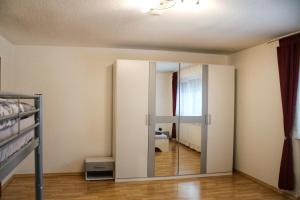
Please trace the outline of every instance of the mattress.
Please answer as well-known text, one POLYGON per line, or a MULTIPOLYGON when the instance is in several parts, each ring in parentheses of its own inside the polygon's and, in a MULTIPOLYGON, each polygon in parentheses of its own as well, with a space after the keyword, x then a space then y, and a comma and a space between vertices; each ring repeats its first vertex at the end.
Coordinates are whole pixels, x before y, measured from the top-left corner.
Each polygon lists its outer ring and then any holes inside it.
POLYGON ((163 134, 159 135, 155 135, 155 139, 169 139, 167 135, 163 134))
MULTIPOLYGON (((34 136, 34 129, 26 134, 8 145, 7 145, 0 149, 0 162, 1 162, 8 158, 18 151, 19 150, 25 145, 31 141, 34 136)), ((7 139, 18 132, 18 121, 15 119, 11 120, 4 120, 6 121, 0 123, 0 142, 6 139, 7 139)), ((0 116, 5 116, 18 113, 19 109, 19 107, 16 101, 9 101, 1 99, 0 100, 0 116)), ((20 124, 20 130, 21 130, 34 124, 35 123, 34 116, 32 116, 25 118, 21 119, 20 124)), ((34 107, 29 105, 29 104, 22 103, 21 105, 20 103, 20 111, 23 112, 28 111, 34 109, 34 107)))

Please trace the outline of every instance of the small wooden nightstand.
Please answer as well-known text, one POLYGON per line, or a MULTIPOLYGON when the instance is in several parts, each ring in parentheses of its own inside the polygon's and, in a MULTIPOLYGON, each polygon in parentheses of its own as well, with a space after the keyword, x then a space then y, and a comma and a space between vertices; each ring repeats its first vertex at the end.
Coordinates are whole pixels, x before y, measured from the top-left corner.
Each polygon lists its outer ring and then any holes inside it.
POLYGON ((88 180, 103 180, 114 179, 114 159, 111 157, 91 157, 85 159, 85 179, 88 180))

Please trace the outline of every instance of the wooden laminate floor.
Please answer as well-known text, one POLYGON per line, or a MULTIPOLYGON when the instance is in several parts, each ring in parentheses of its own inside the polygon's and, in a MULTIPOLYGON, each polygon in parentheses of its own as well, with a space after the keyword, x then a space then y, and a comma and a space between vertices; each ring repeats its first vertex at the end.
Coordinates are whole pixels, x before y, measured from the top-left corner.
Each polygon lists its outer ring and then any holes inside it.
POLYGON ((173 141, 171 140, 169 144, 169 152, 156 152, 155 155, 155 176, 173 176, 177 175, 178 172, 179 174, 180 175, 184 175, 199 174, 200 172, 200 153, 181 144, 173 141))
MULTIPOLYGON (((183 179, 160 181, 134 182, 126 183, 116 183, 113 181, 106 181, 86 182, 82 176, 60 176, 46 177, 44 181, 45 183, 45 191, 44 189, 45 200, 197 200, 248 200, 282 200, 289 199, 242 176, 236 174, 232 176, 214 177, 205 178, 183 179)), ((3 192, 2 200, 34 200, 34 177, 18 177, 13 180, 3 192)))

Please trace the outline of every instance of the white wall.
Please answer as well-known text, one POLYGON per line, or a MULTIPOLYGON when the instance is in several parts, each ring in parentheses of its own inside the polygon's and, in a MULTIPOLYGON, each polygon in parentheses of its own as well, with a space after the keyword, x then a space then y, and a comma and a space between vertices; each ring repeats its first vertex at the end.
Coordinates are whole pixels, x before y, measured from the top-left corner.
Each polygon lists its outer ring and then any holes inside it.
POLYGON ((173 114, 172 109, 173 105, 172 94, 172 72, 157 72, 156 75, 156 115, 163 116, 172 116, 173 114))
MULTIPOLYGON (((156 75, 156 115, 161 116, 171 116, 173 115, 172 108, 173 103, 172 96, 172 72, 157 72, 156 75)), ((168 131, 170 135, 172 131, 172 123, 159 123, 161 124, 156 124, 156 130, 159 130, 157 129, 162 127, 163 131, 168 131)))
MULTIPOLYGON (((278 42, 260 45, 234 54, 229 57, 229 62, 237 67, 237 98, 236 143, 235 155, 236 159, 235 168, 241 171, 276 187, 278 184, 279 171, 283 142, 283 121, 280 88, 276 50, 278 42)), ((297 169, 300 169, 299 164, 297 169)))
MULTIPOLYGON (((4 74, 15 81, 16 85, 12 89, 17 92, 28 93, 44 93, 44 169, 46 173, 61 172, 77 172, 82 170, 83 166, 83 160, 86 156, 105 155, 111 155, 112 92, 112 65, 117 58, 124 59, 145 59, 171 61, 178 61, 208 63, 222 64, 226 63, 227 59, 226 55, 217 55, 194 53, 142 50, 95 48, 58 47, 42 46, 15 46, 15 74, 4 74)), ((18 173, 28 173, 33 172, 33 157, 31 154, 18 168, 18 173)))
POLYGON ((14 62, 14 47, 10 42, 5 39, 0 35, 0 47, 1 67, 1 78, 0 76, 2 90, 9 90, 13 88, 14 82, 13 74, 14 62))

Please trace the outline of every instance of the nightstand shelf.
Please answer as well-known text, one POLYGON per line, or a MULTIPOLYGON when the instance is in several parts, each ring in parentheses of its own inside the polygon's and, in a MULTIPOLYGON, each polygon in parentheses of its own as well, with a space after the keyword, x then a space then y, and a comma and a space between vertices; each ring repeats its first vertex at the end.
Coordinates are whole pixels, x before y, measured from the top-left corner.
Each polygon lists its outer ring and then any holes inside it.
POLYGON ((85 179, 88 180, 105 180, 114 179, 114 161, 112 157, 92 157, 90 158, 86 158, 85 161, 85 179))

